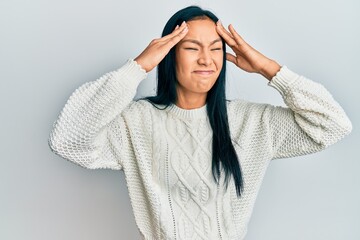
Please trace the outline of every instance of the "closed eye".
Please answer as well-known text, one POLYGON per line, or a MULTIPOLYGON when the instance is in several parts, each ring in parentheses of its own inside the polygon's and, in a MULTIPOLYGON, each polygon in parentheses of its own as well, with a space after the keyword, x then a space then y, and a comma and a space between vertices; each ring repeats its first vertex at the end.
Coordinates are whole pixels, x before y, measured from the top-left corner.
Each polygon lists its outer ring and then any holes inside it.
POLYGON ((213 51, 223 50, 220 48, 213 48, 215 49, 210 49, 213 51))
POLYGON ((195 51, 199 49, 193 48, 184 48, 187 50, 191 50, 195 51))

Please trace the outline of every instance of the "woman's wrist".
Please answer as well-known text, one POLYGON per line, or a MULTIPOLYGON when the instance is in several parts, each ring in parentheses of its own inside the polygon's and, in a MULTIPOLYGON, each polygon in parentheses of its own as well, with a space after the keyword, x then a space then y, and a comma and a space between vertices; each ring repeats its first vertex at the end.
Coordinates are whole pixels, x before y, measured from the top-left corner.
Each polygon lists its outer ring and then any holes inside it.
POLYGON ((264 76, 264 77, 270 81, 272 81, 271 80, 281 68, 281 67, 276 61, 269 59, 269 63, 261 70, 260 69, 260 74, 264 76))

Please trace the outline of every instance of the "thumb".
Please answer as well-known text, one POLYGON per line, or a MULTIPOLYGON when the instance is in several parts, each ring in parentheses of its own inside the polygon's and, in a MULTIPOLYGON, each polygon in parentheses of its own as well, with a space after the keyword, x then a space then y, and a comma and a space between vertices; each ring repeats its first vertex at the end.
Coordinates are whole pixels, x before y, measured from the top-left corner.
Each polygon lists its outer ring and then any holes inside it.
POLYGON ((237 64, 236 57, 232 54, 230 53, 226 53, 226 60, 227 60, 235 64, 236 66, 237 64))

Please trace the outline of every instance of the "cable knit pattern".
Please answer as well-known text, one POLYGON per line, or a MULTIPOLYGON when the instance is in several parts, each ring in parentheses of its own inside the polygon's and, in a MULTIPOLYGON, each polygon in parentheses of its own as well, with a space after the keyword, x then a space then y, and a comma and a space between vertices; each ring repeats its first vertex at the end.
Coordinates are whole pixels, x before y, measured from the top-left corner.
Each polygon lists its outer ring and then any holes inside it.
POLYGON ((134 60, 130 60, 118 70, 106 74, 97 80, 80 86, 70 97, 56 122, 49 138, 49 145, 55 153, 77 164, 89 169, 106 168, 124 171, 136 222, 142 238, 151 240, 170 239, 208 239, 235 240, 244 239, 257 194, 269 162, 273 159, 297 156, 317 152, 336 142, 351 132, 352 126, 344 111, 323 86, 293 72, 284 65, 268 85, 274 88, 282 95, 287 108, 238 100, 228 101, 228 113, 231 136, 244 176, 245 189, 241 198, 237 198, 234 183, 231 178, 228 190, 223 187, 224 173, 220 179, 221 185, 216 185, 211 173, 212 133, 206 111, 206 105, 198 109, 186 110, 173 105, 162 111, 145 100, 133 101, 137 86, 146 76, 145 72, 134 60))

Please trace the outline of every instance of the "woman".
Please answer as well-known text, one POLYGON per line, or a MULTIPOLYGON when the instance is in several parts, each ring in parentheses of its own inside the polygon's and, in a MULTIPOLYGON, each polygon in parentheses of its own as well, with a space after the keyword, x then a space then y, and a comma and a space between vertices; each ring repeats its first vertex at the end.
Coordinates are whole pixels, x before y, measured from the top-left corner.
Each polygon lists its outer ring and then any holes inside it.
POLYGON ((317 152, 336 142, 351 132, 352 125, 342 109, 323 86, 295 73, 258 52, 245 42, 230 25, 228 30, 224 28, 215 15, 192 5, 175 13, 166 24, 161 38, 152 41, 140 55, 120 68, 80 87, 72 94, 55 124, 49 140, 50 148, 61 156, 89 169, 110 168, 124 171, 137 226, 143 239, 244 239, 256 196, 269 163, 272 159, 296 156, 317 152), (247 102, 242 100, 225 101, 225 74, 226 60, 232 62, 242 70, 262 74, 282 96, 288 108, 247 102), (138 85, 155 66, 158 66, 158 88, 156 96, 133 101, 138 85), (235 55, 226 53, 226 44, 231 47, 235 55))

